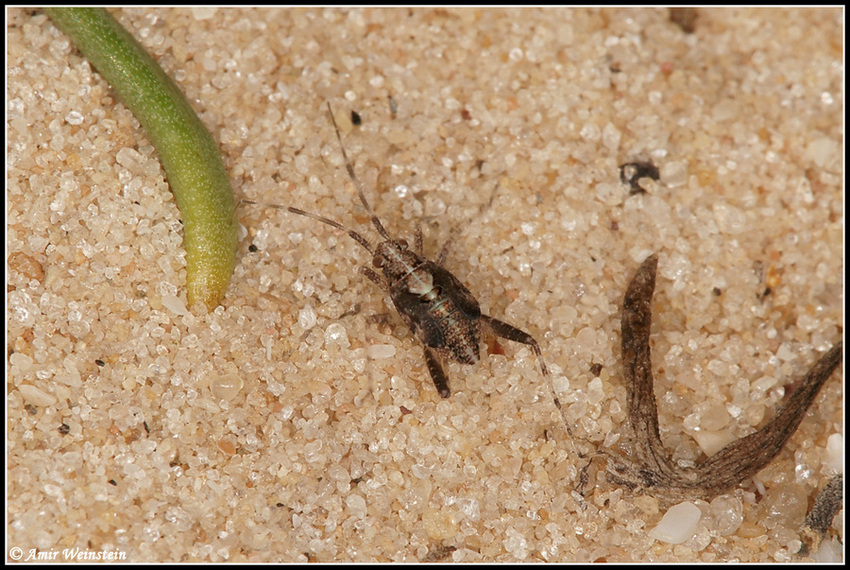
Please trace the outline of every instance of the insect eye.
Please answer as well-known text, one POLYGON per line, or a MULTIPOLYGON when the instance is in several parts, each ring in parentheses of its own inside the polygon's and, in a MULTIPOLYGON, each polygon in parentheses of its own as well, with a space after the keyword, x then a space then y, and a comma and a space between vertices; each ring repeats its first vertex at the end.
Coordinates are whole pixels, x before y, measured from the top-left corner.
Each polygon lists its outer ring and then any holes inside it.
POLYGON ((380 255, 375 255, 372 260, 373 267, 380 268, 383 266, 384 262, 384 257, 380 255))
POLYGON ((407 241, 403 239, 399 239, 396 243, 397 243, 401 250, 407 250, 409 245, 407 241))

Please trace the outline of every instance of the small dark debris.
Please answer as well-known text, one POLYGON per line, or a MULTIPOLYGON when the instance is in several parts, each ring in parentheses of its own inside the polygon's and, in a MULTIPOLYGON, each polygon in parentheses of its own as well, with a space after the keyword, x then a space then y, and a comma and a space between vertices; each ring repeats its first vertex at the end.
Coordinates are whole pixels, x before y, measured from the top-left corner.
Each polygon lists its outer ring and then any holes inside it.
POLYGON ((471 115, 469 111, 465 108, 464 107, 461 111, 461 115, 462 119, 467 121, 471 119, 471 115))
POLYGON ((719 297, 720 295, 721 297, 722 291, 720 288, 716 287, 714 287, 712 291, 713 295, 719 297))
POLYGON ((420 562, 434 562, 441 561, 449 556, 458 549, 454 546, 446 545, 438 545, 430 549, 420 562))
POLYGON ((400 410, 402 414, 403 415, 407 415, 412 413, 412 410, 409 409, 404 406, 400 406, 400 410))
POLYGON ((611 221, 610 228, 613 231, 619 231, 619 225, 618 221, 611 221))
POLYGON ((351 479, 351 485, 356 485, 360 483, 363 479, 362 477, 358 477, 351 479))
POLYGON ((144 421, 143 424, 144 427, 146 432, 149 434, 150 434, 150 429, 146 421, 144 421))
POLYGON ((337 319, 342 319, 349 316, 353 316, 358 314, 361 310, 361 305, 358 301, 354 306, 343 313, 337 319))
POLYGON ((277 504, 276 502, 276 507, 281 508, 285 507, 285 505, 283 503, 279 502, 277 504))
POLYGON ((685 32, 689 34, 695 32, 695 26, 698 13, 696 9, 692 7, 681 7, 679 8, 670 8, 669 13, 669 18, 671 22, 677 25, 685 32))
POLYGON ((59 433, 63 435, 67 435, 70 431, 70 426, 66 425, 68 424, 63 423, 58 429, 59 433))
POLYGON ((113 479, 109 479, 111 480, 108 480, 108 483, 114 486, 117 486, 117 482, 113 479))
POLYGON ((31 415, 36 415, 38 411, 36 407, 34 405, 30 404, 26 404, 24 407, 27 412, 31 415))
POLYGON ((630 195, 646 193, 646 190, 639 185, 640 178, 649 178, 656 181, 660 180, 660 174, 658 169, 652 162, 646 161, 639 161, 637 162, 631 162, 620 165, 620 178, 622 182, 630 185, 630 195))
POLYGON ((768 296, 770 295, 772 291, 770 287, 766 287, 761 293, 757 295, 758 300, 763 300, 768 296))
POLYGON ((96 358, 95 363, 96 365, 100 367, 104 367, 105 366, 105 362, 103 360, 97 359, 96 358))
POLYGON ((388 98, 390 113, 392 118, 395 118, 397 114, 397 104, 393 97, 389 95, 388 94, 388 98))
POLYGON ((761 284, 764 280, 764 263, 760 260, 755 260, 752 268, 753 272, 756 276, 761 284))
POLYGON ((363 123, 361 117, 356 111, 352 110, 351 113, 351 120, 353 125, 355 126, 359 126, 363 123))
POLYGON ((599 376, 603 368, 602 364, 594 363, 590 365, 590 370, 591 374, 595 377, 599 376))
POLYGON ((248 248, 249 252, 253 253, 258 251, 259 249, 254 243, 250 244, 248 248))

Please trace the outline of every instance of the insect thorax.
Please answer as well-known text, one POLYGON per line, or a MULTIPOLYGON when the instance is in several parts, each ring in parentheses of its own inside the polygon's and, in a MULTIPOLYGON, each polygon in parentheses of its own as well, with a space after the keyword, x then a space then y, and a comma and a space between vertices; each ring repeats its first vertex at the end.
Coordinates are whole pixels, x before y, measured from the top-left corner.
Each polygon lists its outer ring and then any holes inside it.
POLYGON ((396 242, 385 241, 379 244, 376 249, 375 256, 376 263, 381 267, 391 289, 403 287, 411 294, 419 296, 430 296, 434 288, 433 277, 426 267, 426 260, 396 242))

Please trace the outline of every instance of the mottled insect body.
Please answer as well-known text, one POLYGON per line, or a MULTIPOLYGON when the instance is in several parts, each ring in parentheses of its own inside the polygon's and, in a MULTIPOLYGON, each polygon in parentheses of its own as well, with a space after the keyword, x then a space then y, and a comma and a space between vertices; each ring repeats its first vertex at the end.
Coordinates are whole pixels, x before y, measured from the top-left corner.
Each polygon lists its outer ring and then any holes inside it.
MULTIPOLYGON (((428 348, 433 349, 441 356, 453 359, 464 364, 475 364, 479 359, 479 347, 481 311, 477 302, 470 292, 454 275, 428 259, 409 251, 403 252, 415 258, 415 262, 402 272, 390 262, 381 267, 389 284, 390 296, 396 308, 409 328, 426 347, 426 359, 431 370, 433 356, 428 354, 428 348)), ((431 374, 439 390, 448 394, 448 388, 438 384, 437 376, 431 374)))
MULTIPOLYGON (((378 285, 389 292, 392 302, 405 323, 424 346, 424 355, 430 375, 440 395, 445 398, 451 394, 441 360, 450 359, 466 364, 474 364, 480 359, 479 344, 482 323, 498 336, 529 345, 535 353, 544 374, 548 374, 539 346, 532 336, 508 324, 483 314, 475 297, 454 275, 441 266, 448 250, 443 249, 437 262, 424 257, 421 230, 417 225, 415 236, 415 252, 404 239, 392 239, 367 202, 361 185, 347 156, 332 110, 328 104, 329 110, 349 176, 357 189, 360 200, 370 217, 372 224, 384 240, 373 246, 365 237, 333 220, 295 208, 264 204, 320 221, 347 233, 371 254, 373 266, 381 270, 381 275, 368 267, 361 267, 361 272, 378 285)), ((243 200, 250 205, 257 202, 243 200)))

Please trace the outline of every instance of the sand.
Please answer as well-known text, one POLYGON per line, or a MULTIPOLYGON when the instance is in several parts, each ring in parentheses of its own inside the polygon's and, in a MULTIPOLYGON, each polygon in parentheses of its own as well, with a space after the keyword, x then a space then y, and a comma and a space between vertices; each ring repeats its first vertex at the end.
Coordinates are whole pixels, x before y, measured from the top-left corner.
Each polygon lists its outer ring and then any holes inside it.
MULTIPOLYGON (((376 240, 347 175, 324 102, 332 103, 366 195, 392 235, 410 240, 421 222, 431 258, 451 239, 446 266, 476 294, 484 312, 526 330, 539 341, 553 376, 543 378, 528 347, 484 338, 477 366, 448 365, 452 398, 441 400, 426 371, 420 345, 388 305, 388 297, 357 271, 370 255, 341 231, 279 210, 242 205, 239 262, 223 304, 212 312, 187 309, 181 219, 157 156, 137 121, 61 32, 39 11, 9 9, 7 27, 7 541, 22 557, 116 557, 130 562, 251 561, 800 561, 800 525, 817 492, 843 465, 843 374, 837 371, 782 454, 756 478, 710 503, 695 502, 702 515, 691 539, 672 545, 649 536, 670 505, 619 489, 594 468, 585 500, 572 493, 584 453, 617 445, 626 433, 618 316, 627 281, 647 254, 660 254, 652 338, 662 439, 680 464, 702 460, 705 450, 752 432, 769 416, 789 385, 843 335, 843 23, 842 9, 701 9, 692 35, 671 22, 666 9, 566 10, 534 9, 142 9, 113 11, 174 77, 219 143, 238 197, 316 211, 376 240), (619 165, 640 160, 658 165, 660 181, 644 179, 642 195, 620 182, 619 165), (550 383, 564 403, 564 418, 553 406, 550 383)), ((840 560, 844 512, 834 523, 820 556, 840 560)))

